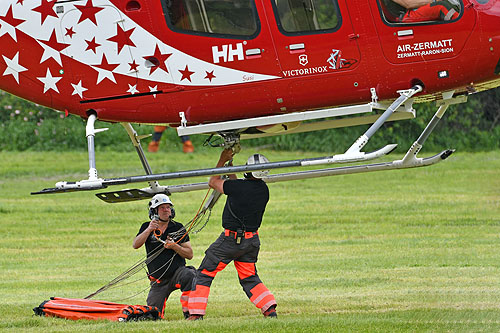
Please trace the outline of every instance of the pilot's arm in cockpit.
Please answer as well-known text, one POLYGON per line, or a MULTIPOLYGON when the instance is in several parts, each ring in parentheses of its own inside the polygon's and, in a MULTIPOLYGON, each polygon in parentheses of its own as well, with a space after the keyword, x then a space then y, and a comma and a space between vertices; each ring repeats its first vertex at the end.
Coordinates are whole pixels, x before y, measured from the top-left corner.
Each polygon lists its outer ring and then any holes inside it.
POLYGON ((391 0, 394 4, 398 5, 407 11, 398 16, 397 22, 407 23, 418 22, 441 21, 449 21, 458 18, 460 11, 460 2, 457 0, 391 0))
POLYGON ((436 0, 391 0, 394 2, 407 9, 413 9, 418 8, 425 5, 429 4, 435 1, 436 0))

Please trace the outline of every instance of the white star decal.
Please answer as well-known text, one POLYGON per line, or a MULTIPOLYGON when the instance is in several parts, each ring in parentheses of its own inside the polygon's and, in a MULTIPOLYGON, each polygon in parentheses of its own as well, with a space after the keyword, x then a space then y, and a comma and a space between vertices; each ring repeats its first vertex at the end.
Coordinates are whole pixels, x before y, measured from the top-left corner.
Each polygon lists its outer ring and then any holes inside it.
POLYGON ((10 75, 12 75, 15 79, 18 84, 19 84, 19 73, 24 72, 22 71, 27 71, 27 68, 23 67, 24 66, 19 65, 19 52, 17 52, 15 56, 11 59, 10 59, 5 56, 3 56, 5 62, 7 66, 6 70, 4 71, 3 76, 10 75))
POLYGON ((17 38, 16 29, 15 27, 0 19, 0 37, 6 34, 7 32, 17 43, 17 38))
POLYGON ((98 76, 96 84, 97 85, 106 78, 116 84, 116 80, 114 76, 113 72, 103 69, 93 66, 92 67, 98 72, 98 76))
POLYGON ((132 86, 133 85, 128 84, 129 88, 130 89, 126 91, 132 94, 132 95, 136 93, 140 93, 139 92, 137 89, 137 84, 132 86))
MULTIPOLYGON (((153 87, 149 86, 150 92, 153 92, 158 91, 158 87, 157 85, 153 87)), ((156 94, 153 94, 153 97, 156 98, 156 94)))
POLYGON ((42 63, 47 60, 51 58, 53 58, 58 64, 62 66, 60 52, 45 44, 37 40, 37 41, 44 50, 43 54, 41 58, 40 63, 42 63))
POLYGON ((44 83, 44 93, 51 89, 59 93, 58 89, 56 85, 58 81, 62 79, 62 77, 53 77, 51 73, 49 68, 47 68, 47 70, 46 77, 37 77, 37 79, 44 83))
POLYGON ((71 84, 74 89, 72 95, 76 95, 77 94, 81 97, 79 98, 83 98, 83 92, 87 91, 88 89, 82 86, 82 81, 80 80, 78 84, 75 84, 71 83, 71 84))

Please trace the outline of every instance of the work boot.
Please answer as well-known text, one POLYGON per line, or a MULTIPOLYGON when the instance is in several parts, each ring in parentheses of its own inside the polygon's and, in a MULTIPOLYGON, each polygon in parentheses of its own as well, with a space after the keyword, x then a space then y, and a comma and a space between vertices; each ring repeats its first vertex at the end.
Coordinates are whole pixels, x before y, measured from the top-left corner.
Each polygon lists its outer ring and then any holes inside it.
POLYGON ((264 312, 263 313, 264 317, 269 318, 277 318, 276 305, 276 304, 271 306, 264 312))
POLYGON ((185 320, 203 320, 203 315, 199 315, 193 314, 195 315, 191 315, 185 320))
POLYGON ((188 140, 183 143, 183 152, 186 153, 193 153, 194 151, 194 146, 190 140, 188 140))
POLYGON ((159 149, 159 141, 151 141, 148 146, 148 152, 156 153, 159 149))

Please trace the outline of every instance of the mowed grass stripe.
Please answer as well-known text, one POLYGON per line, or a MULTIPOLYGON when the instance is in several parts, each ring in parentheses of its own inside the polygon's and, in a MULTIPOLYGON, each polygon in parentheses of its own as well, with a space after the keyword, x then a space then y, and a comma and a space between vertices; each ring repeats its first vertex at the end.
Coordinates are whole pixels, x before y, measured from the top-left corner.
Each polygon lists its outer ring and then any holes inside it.
MULTIPOLYGON (((31 309, 50 296, 69 297, 84 297, 116 276, 144 256, 144 249, 132 250, 131 243, 141 223, 147 220, 146 201, 112 205, 102 203, 90 192, 37 196, 30 196, 29 192, 52 186, 58 180, 77 180, 86 177, 87 162, 85 153, 2 153, 0 160, 0 291, 4 299, 0 309, 0 329, 16 331, 92 331, 149 332, 153 330, 200 331, 299 332, 340 331, 380 332, 397 331, 499 331, 500 312, 500 152, 476 153, 457 153, 442 163, 426 168, 341 176, 274 184, 270 185, 271 197, 260 233, 262 244, 258 268, 260 276, 278 300, 279 321, 266 321, 245 296, 238 283, 236 270, 230 265, 218 275, 213 284, 206 319, 200 323, 183 322, 178 298, 181 293, 175 292, 167 304, 166 321, 119 324, 106 322, 76 322, 47 318, 32 317, 31 309)), ((212 167, 218 158, 218 151, 212 150, 187 156, 180 153, 156 154, 150 157, 155 172, 212 167)), ((135 154, 98 152, 97 167, 102 177, 141 174, 141 167, 135 154)), ((199 266, 205 250, 221 231, 220 221, 223 204, 217 204, 210 221, 203 231, 191 237, 195 256, 190 265, 199 266)), ((197 210, 205 192, 173 195, 179 222, 189 221, 197 210)), ((148 287, 145 273, 138 273, 140 281, 98 296, 102 299, 117 301, 148 287)), ((317 156, 311 153, 263 151, 273 161, 317 156)), ((146 292, 126 301, 131 304, 145 304, 146 292)), ((243 164, 247 156, 236 156, 236 164, 243 164)))

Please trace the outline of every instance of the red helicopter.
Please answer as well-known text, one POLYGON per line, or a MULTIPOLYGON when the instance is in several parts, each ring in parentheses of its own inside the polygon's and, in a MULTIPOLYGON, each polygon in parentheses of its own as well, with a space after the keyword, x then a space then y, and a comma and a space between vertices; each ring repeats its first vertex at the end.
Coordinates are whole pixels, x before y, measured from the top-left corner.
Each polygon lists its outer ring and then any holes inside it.
MULTIPOLYGON (((89 179, 73 182, 62 182, 34 194, 103 189, 109 186, 149 181, 149 187, 139 190, 121 190, 96 195, 107 202, 119 202, 147 198, 158 192, 173 193, 207 188, 206 183, 177 186, 159 186, 158 180, 299 166, 366 161, 389 153, 397 146, 392 144, 370 153, 360 151, 372 135, 387 121, 415 118, 413 103, 437 101, 438 111, 403 159, 387 163, 357 165, 268 176, 267 182, 332 175, 424 166, 436 163, 448 157, 454 151, 448 150, 429 158, 417 158, 418 152, 449 105, 466 101, 468 94, 500 86, 500 0, 441 0, 453 4, 454 13, 408 22, 391 12, 390 0, 235 0, 1 0, 0 8, 0 89, 36 103, 88 119, 86 132, 89 150, 89 179), (177 128, 178 135, 209 134, 222 136, 224 147, 239 150, 239 142, 243 139, 365 124, 373 124, 345 153, 320 158, 159 174, 153 174, 131 123, 164 124, 177 128), (94 140, 96 133, 106 129, 95 129, 94 124, 96 120, 122 123, 136 148, 147 175, 106 179, 98 177, 95 162, 94 140)), ((408 14, 419 9, 408 9, 408 14)))

